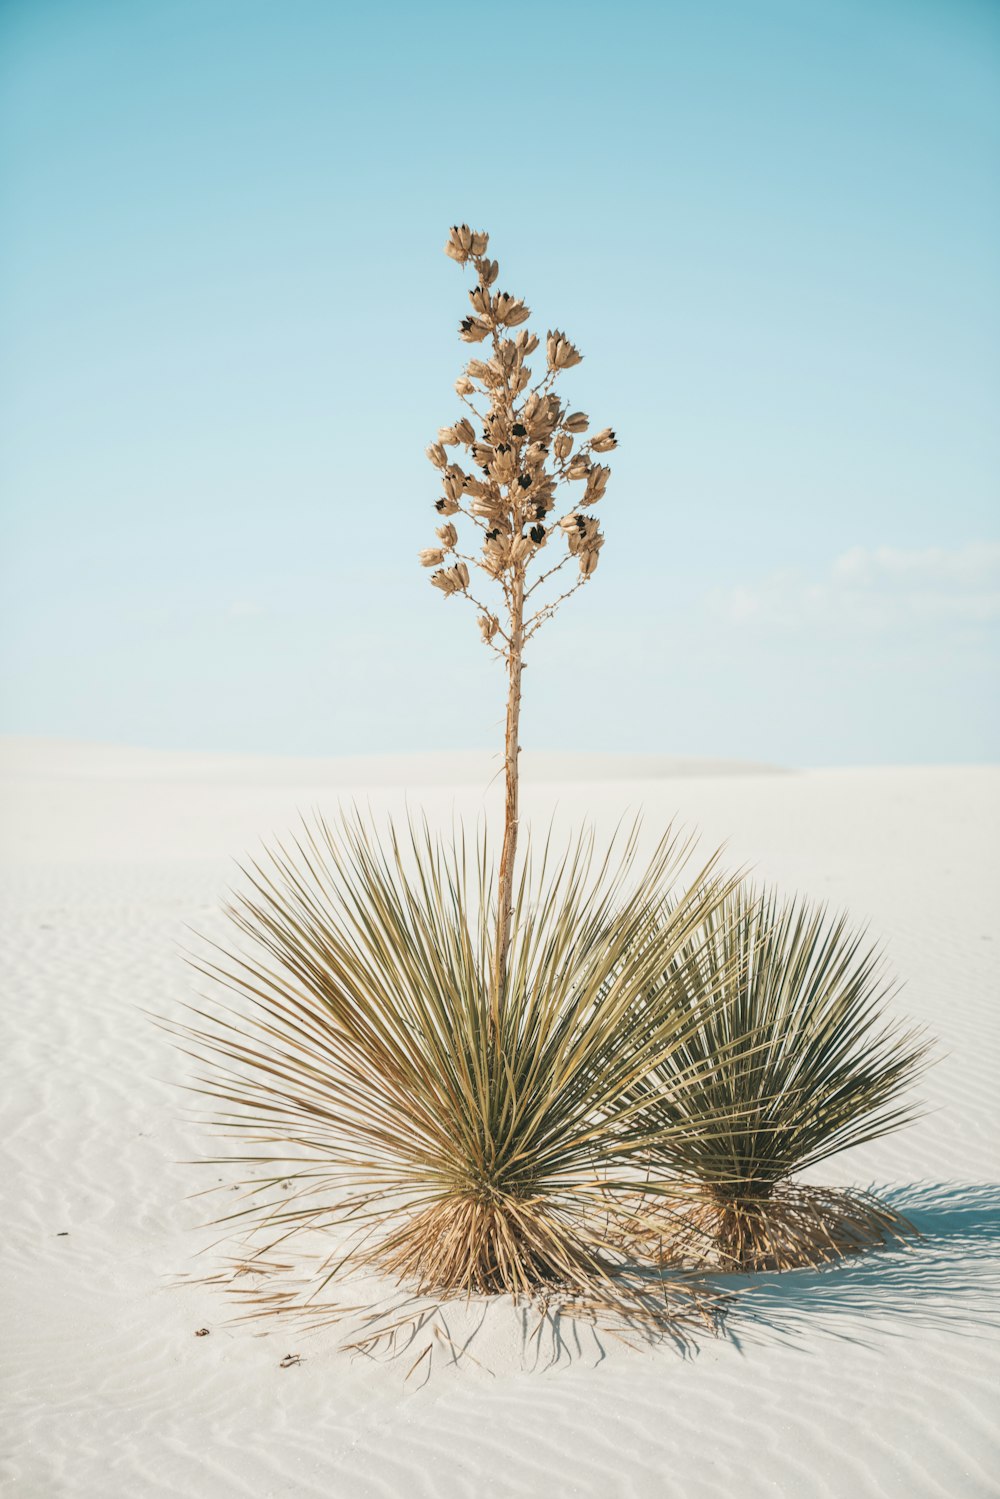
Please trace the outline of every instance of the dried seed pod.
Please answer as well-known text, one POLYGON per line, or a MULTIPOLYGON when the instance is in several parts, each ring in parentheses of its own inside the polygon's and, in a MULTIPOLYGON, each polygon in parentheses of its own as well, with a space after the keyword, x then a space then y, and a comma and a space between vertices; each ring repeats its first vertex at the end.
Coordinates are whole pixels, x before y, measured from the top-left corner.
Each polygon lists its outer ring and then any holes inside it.
POLYGON ((501 292, 496 295, 493 300, 493 314, 496 322, 501 325, 513 327, 525 322, 530 315, 530 310, 526 307, 521 299, 512 297, 509 293, 501 292))
POLYGON ((527 330, 524 330, 517 335, 516 342, 523 356, 525 357, 529 356, 536 351, 539 346, 539 340, 535 335, 527 330))
POLYGON ((473 232, 470 237, 470 246, 471 254, 477 258, 484 255, 488 246, 489 235, 484 232, 473 232))
POLYGON ((467 397, 475 393, 475 386, 472 380, 466 375, 461 375, 455 382, 455 391, 461 397, 467 397))
POLYGON ((581 552, 579 558, 579 566, 581 575, 586 578, 590 576, 596 570, 599 559, 599 552, 596 550, 588 550, 581 552))
POLYGON ((517 473, 517 459, 513 451, 506 444, 502 444, 495 450, 489 466, 490 475, 496 483, 506 485, 512 483, 517 473))
POLYGON ((459 440, 454 427, 441 427, 438 433, 438 443, 444 447, 457 445, 459 440))
POLYGON ((491 286, 496 280, 498 273, 498 262, 485 259, 480 267, 480 278, 481 284, 485 287, 491 286))
POLYGON ((543 472, 536 476, 532 489, 531 500, 536 518, 540 519, 554 508, 556 483, 552 476, 543 472))
POLYGON ((568 546, 571 553, 576 554, 594 544, 602 544, 598 541, 599 531, 599 523, 595 517, 584 516, 574 512, 560 519, 560 526, 566 534, 568 546))
POLYGON ((452 498, 446 496, 435 502, 435 508, 438 513, 443 516, 448 516, 453 515, 459 512, 460 508, 459 504, 452 498))
POLYGON ((459 333, 464 342, 481 342, 487 337, 491 330, 490 325, 482 319, 471 316, 463 319, 460 325, 459 333))
POLYGON ((446 550, 450 550, 457 544, 458 534, 456 527, 450 522, 437 528, 435 533, 443 544, 446 550))
POLYGON ((589 419, 585 413, 579 412, 575 412, 565 417, 562 423, 563 427, 566 431, 579 434, 587 430, 589 423, 589 419))
POLYGON ((447 466, 448 458, 443 446, 440 442, 434 442, 426 448, 426 455, 433 465, 438 468, 443 469, 447 466))
POLYGON ((475 498, 469 506, 470 514, 476 517, 494 522, 502 516, 505 507, 503 502, 487 494, 475 498))
POLYGON ((437 548, 429 548, 421 550, 418 554, 418 558, 421 566, 426 567, 439 567, 444 560, 445 553, 443 549, 437 548))
POLYGON ((567 458, 572 450, 574 438, 568 434, 560 434, 555 439, 553 447, 555 455, 559 460, 563 460, 567 458))
POLYGON ((463 417, 459 421, 455 423, 452 429, 458 442, 467 447, 471 445, 475 439, 475 431, 471 423, 467 418, 463 417))
POLYGON ((610 428, 605 428, 591 439, 590 445, 593 452, 602 453, 610 451, 617 447, 617 440, 614 431, 610 428))
POLYGON ((476 360, 470 360, 467 369, 467 376, 484 384, 487 371, 486 365, 482 361, 476 360))
POLYGON ((509 556, 507 539, 500 535, 489 535, 484 543, 482 557, 482 566, 492 577, 498 577, 507 567, 509 556))
POLYGON ((515 342, 511 340, 503 340, 497 350, 496 359, 500 369, 505 373, 512 371, 520 362, 520 352, 515 342))
POLYGON ((467 224, 452 226, 449 234, 449 238, 444 248, 446 255, 463 265, 468 260, 473 241, 473 235, 467 224))
POLYGON ((586 479, 590 472, 591 467, 589 458, 583 453, 577 453, 571 460, 566 469, 566 477, 572 480, 586 479))
POLYGON ((444 490, 447 497, 457 501, 462 497, 468 477, 462 469, 456 465, 450 465, 445 471, 443 477, 444 490))
POLYGON ((474 311, 482 317, 488 319, 492 317, 492 308, 490 295, 484 287, 480 285, 469 290, 469 297, 474 311))
POLYGON ((488 643, 493 640, 500 627, 499 622, 495 615, 489 614, 483 614, 478 617, 478 624, 483 640, 488 643))
POLYGON ((554 371, 570 368, 582 361, 582 356, 566 336, 559 330, 550 330, 547 335, 546 351, 549 368, 554 371))
POLYGON ((610 475, 610 468, 600 465, 594 465, 587 476, 587 484, 583 502, 590 504, 595 503, 602 498, 605 492, 610 475))
POLYGON ((468 568, 465 563, 460 562, 432 575, 431 582, 448 596, 454 593, 463 591, 468 586, 469 580, 468 568))
POLYGON ((520 413, 521 421, 532 438, 547 439, 558 424, 561 408, 557 397, 551 394, 542 397, 536 392, 529 396, 520 413))

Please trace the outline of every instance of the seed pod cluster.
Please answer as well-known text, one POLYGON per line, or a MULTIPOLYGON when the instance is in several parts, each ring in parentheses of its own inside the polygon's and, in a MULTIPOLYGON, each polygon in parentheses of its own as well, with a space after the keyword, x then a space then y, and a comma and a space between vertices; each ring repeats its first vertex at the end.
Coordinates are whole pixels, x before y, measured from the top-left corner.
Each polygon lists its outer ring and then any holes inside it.
POLYGON ((420 565, 433 569, 430 582, 446 596, 470 593, 470 562, 501 587, 511 629, 505 632, 494 609, 479 604, 479 626, 484 640, 496 649, 497 638, 520 645, 555 609, 566 593, 530 615, 523 605, 536 586, 568 564, 576 564, 576 588, 595 572, 604 539, 597 517, 589 510, 604 497, 611 470, 592 459, 617 447, 615 432, 607 427, 588 439, 589 417, 564 405, 554 387, 562 373, 580 363, 583 356, 562 330, 548 330, 543 343, 525 326, 532 313, 524 300, 498 287, 499 263, 487 255, 489 236, 464 224, 451 227, 444 252, 460 265, 473 268, 476 280, 468 295, 471 309, 458 326, 461 340, 480 346, 454 385, 467 413, 439 431, 426 456, 439 473, 442 492, 434 505, 440 518, 464 515, 481 531, 476 555, 459 554, 459 531, 450 520, 436 529, 439 545, 421 550, 420 565), (553 537, 566 540, 562 561, 548 557, 533 584, 528 574, 539 553, 553 537), (561 520, 554 517, 558 487, 566 482, 584 488, 561 520), (527 360, 544 347, 544 368, 535 376, 527 360), (455 449, 463 450, 461 464, 451 458, 455 449))

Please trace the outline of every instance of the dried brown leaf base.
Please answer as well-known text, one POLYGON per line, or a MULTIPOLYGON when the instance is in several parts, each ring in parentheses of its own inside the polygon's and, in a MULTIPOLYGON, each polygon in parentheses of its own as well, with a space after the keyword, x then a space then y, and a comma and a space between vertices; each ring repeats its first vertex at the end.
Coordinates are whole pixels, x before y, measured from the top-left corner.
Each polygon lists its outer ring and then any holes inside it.
POLYGON ((657 1257, 707 1270, 737 1273, 786 1270, 820 1265, 874 1248, 896 1245, 919 1235, 914 1226, 902 1215, 870 1193, 859 1190, 841 1190, 787 1182, 775 1186, 766 1197, 738 1198, 709 1193, 688 1200, 666 1219, 657 1257))
POLYGON ((537 1287, 558 1284, 587 1284, 607 1274, 599 1245, 588 1243, 579 1228, 549 1202, 497 1193, 488 1196, 460 1195, 444 1197, 405 1222, 378 1247, 378 1260, 387 1272, 404 1284, 413 1284, 419 1293, 532 1295, 537 1287))
POLYGON ((674 1265, 655 1266, 627 1260, 609 1250, 602 1254, 575 1242, 567 1229, 547 1233, 533 1223, 530 1246, 515 1239, 498 1251, 510 1232, 510 1223, 491 1238, 486 1224, 464 1225, 482 1236, 463 1251, 458 1222, 444 1223, 425 1212, 373 1249, 338 1258, 335 1271, 330 1256, 301 1251, 270 1258, 245 1245, 246 1253, 221 1260, 200 1282, 221 1289, 234 1308, 230 1321, 278 1320, 304 1333, 334 1327, 341 1333, 341 1349, 388 1361, 406 1357, 408 1374, 433 1352, 438 1361, 480 1363, 473 1327, 488 1316, 511 1313, 521 1331, 521 1356, 533 1364, 557 1361, 558 1348, 572 1345, 571 1324, 579 1322, 637 1348, 671 1343, 678 1351, 691 1352, 701 1338, 716 1333, 730 1297, 693 1272, 674 1265), (542 1264, 543 1252, 557 1261, 542 1264), (456 1340, 456 1318, 463 1330, 456 1340))
POLYGON ((416 1294, 442 1302, 464 1296, 510 1297, 514 1305, 535 1306, 543 1319, 554 1314, 587 1320, 609 1330, 638 1335, 644 1341, 672 1340, 687 1343, 692 1332, 713 1330, 726 1298, 698 1277, 676 1265, 653 1265, 636 1260, 603 1236, 587 1233, 584 1223, 565 1221, 536 1202, 507 1199, 494 1203, 462 1198, 445 1200, 417 1216, 380 1247, 380 1264, 402 1284, 414 1286, 416 1294))

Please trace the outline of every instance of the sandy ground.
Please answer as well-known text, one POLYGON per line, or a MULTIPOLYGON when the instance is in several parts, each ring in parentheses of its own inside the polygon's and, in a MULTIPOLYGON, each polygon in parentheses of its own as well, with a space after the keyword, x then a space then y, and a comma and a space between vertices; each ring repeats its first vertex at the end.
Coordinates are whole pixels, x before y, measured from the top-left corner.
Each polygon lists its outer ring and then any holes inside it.
POLYGON ((199 1243, 198 1175, 182 1162, 199 1144, 179 1115, 179 1063, 141 1011, 169 1012, 190 990, 177 950, 186 924, 210 928, 235 856, 294 823, 300 811, 358 797, 376 812, 422 807, 438 823, 496 813, 489 758, 315 762, 215 758, 12 741, 0 745, 3 822, 4 1400, 0 1482, 19 1499, 84 1499, 88 1496, 285 1499, 509 1499, 617 1496, 972 1499, 1000 1492, 1000 1179, 997 820, 1000 772, 986 768, 767 772, 767 768, 598 757, 526 760, 526 812, 532 823, 592 821, 607 833, 622 814, 641 810, 650 840, 676 814, 783 886, 826 898, 872 923, 906 985, 900 1005, 939 1036, 943 1055, 922 1089, 933 1111, 911 1130, 832 1161, 816 1179, 882 1187, 926 1235, 913 1252, 876 1255, 823 1271, 759 1277, 743 1290, 722 1334, 683 1358, 668 1348, 639 1353, 586 1336, 542 1367, 520 1348, 511 1308, 495 1306, 481 1367, 438 1359, 419 1385, 389 1367, 339 1353, 336 1336, 227 1326, 215 1292, 169 1287, 199 1243))

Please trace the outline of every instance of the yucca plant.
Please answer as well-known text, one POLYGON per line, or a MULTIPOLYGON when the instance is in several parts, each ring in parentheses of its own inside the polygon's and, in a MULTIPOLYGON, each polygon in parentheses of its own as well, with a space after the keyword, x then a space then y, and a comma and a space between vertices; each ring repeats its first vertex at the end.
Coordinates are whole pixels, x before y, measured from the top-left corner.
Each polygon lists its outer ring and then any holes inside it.
MULTIPOLYGON (((241 1157, 253 1169, 232 1227, 258 1231, 250 1264, 274 1266, 287 1240, 323 1228, 335 1249, 305 1297, 311 1304, 337 1270, 380 1268, 418 1293, 490 1292, 566 1294, 646 1316, 650 1282, 630 1277, 609 1225, 653 1146, 664 1151, 675 1127, 646 1115, 630 1096, 646 1072, 665 1063, 687 1039, 695 1017, 652 981, 669 970, 684 976, 697 958, 697 933, 728 887, 711 862, 678 894, 669 894, 689 846, 670 834, 628 892, 636 841, 613 847, 596 867, 584 839, 558 860, 547 844, 539 861, 518 857, 519 724, 525 648, 571 594, 593 577, 604 541, 593 508, 605 494, 610 471, 595 460, 617 446, 609 427, 587 438, 588 417, 563 403, 553 387, 582 357, 561 331, 548 331, 537 377, 527 362, 541 348, 522 300, 495 290, 499 266, 487 256, 487 236, 462 225, 452 228, 445 252, 475 276, 460 338, 489 348, 467 364, 454 387, 465 411, 426 451, 442 478, 437 545, 419 554, 443 596, 466 596, 478 607, 481 637, 506 667, 505 825, 498 864, 492 864, 485 839, 469 854, 460 833, 451 846, 424 834, 383 842, 357 818, 333 830, 321 822, 247 873, 249 883, 228 910, 250 948, 199 966, 239 998, 226 1009, 213 1001, 183 1033, 187 1046, 211 1064, 197 1085, 224 1103, 215 1119, 226 1131, 269 1147, 241 1157), (467 520, 478 550, 461 551, 457 518, 467 520), (566 485, 579 497, 559 518, 556 499, 566 485), (466 449, 468 469, 453 460, 450 448, 466 449)), ((265 1304, 291 1307, 297 1297, 269 1291, 265 1304)), ((653 1320, 665 1316, 662 1289, 653 1295, 653 1320)))
POLYGON ((618 1198, 631 1198, 651 1151, 666 1152, 689 1124, 651 1112, 637 1086, 657 1070, 686 1086, 688 1049, 697 1057, 699 1008, 649 999, 668 970, 687 991, 704 984, 699 936, 730 887, 710 860, 670 896, 692 849, 691 839, 670 832, 645 866, 637 868, 635 833, 596 858, 592 839, 581 837, 557 858, 550 843, 522 862, 512 901, 512 934, 499 1019, 491 1002, 496 936, 495 876, 485 836, 469 849, 461 835, 445 844, 423 828, 380 838, 356 814, 333 829, 321 820, 245 872, 246 884, 227 909, 242 939, 239 948, 194 960, 216 995, 178 1032, 203 1066, 194 1086, 217 1102, 213 1121, 224 1133, 255 1145, 221 1160, 249 1167, 243 1199, 223 1221, 244 1240, 239 1268, 265 1270, 318 1228, 328 1245, 311 1281, 293 1295, 266 1287, 259 1310, 330 1310, 324 1287, 332 1277, 367 1270, 387 1271, 418 1294, 564 1292, 581 1304, 664 1325, 704 1305, 704 1294, 683 1280, 631 1279, 607 1226, 618 1198))
POLYGON ((735 1270, 776 1269, 819 1262, 912 1232, 905 1219, 868 1193, 835 1191, 796 1182, 795 1175, 850 1147, 872 1141, 911 1122, 922 1111, 906 1092, 929 1061, 929 1044, 920 1032, 887 1013, 896 988, 878 951, 841 916, 805 899, 783 900, 774 892, 742 884, 706 915, 705 942, 665 969, 663 982, 675 1003, 702 1017, 680 1046, 646 1075, 632 1097, 646 1095, 646 1122, 672 1128, 667 1147, 652 1151, 652 1164, 701 1187, 699 1207, 687 1210, 685 1231, 667 1235, 670 1252, 735 1270))

